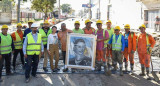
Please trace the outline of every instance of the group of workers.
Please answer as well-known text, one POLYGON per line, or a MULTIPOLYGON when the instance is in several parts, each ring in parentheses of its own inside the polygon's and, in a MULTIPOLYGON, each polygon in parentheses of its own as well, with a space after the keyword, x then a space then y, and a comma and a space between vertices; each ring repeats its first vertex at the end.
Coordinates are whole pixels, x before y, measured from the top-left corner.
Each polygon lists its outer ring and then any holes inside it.
MULTIPOLYGON (((96 39, 97 44, 96 49, 96 69, 97 71, 101 71, 101 66, 104 66, 106 72, 111 70, 111 66, 113 66, 113 70, 117 71, 118 65, 117 67, 117 63, 119 63, 120 72, 120 76, 123 76, 123 61, 125 64, 125 71, 128 71, 128 59, 130 62, 131 73, 133 73, 134 63, 134 54, 136 50, 138 51, 139 59, 141 66, 142 73, 139 75, 144 76, 145 76, 145 68, 148 76, 149 76, 150 58, 152 50, 155 44, 155 41, 153 37, 145 32, 146 28, 144 24, 139 27, 141 33, 140 33, 138 37, 135 33, 130 31, 130 26, 131 25, 127 24, 124 26, 125 32, 123 35, 120 31, 122 29, 118 26, 112 27, 112 22, 109 20, 106 22, 107 28, 103 29, 102 27, 103 23, 101 20, 96 21, 97 29, 95 29, 91 27, 92 21, 88 19, 85 22, 86 27, 82 29, 80 29, 80 23, 79 21, 75 21, 74 26, 76 27, 72 30, 67 29, 65 22, 61 24, 61 30, 57 32, 57 28, 58 27, 54 26, 50 28, 50 24, 47 20, 43 22, 43 27, 38 29, 38 25, 32 21, 31 20, 28 22, 28 26, 29 26, 23 33, 22 28, 22 24, 20 23, 17 24, 17 31, 12 33, 11 35, 7 34, 8 29, 8 25, 3 25, 1 29, 0 38, 0 82, 2 82, 2 72, 4 60, 5 60, 6 74, 7 75, 12 75, 11 69, 10 64, 11 66, 11 55, 13 52, 13 70, 16 71, 16 59, 18 54, 20 53, 22 65, 25 70, 25 81, 27 84, 30 80, 30 73, 33 77, 37 78, 38 77, 36 73, 38 65, 39 60, 40 60, 42 55, 44 54, 43 70, 46 72, 49 70, 47 68, 48 56, 50 61, 50 66, 53 72, 56 72, 60 70, 58 67, 59 57, 59 47, 58 40, 60 40, 61 44, 62 55, 63 59, 63 62, 65 65, 66 55, 67 33, 71 33, 88 34, 97 35, 97 41, 96 39), (55 65, 53 65, 53 59, 55 59, 55 65)), ((69 69, 64 67, 63 72, 67 71, 69 69)))

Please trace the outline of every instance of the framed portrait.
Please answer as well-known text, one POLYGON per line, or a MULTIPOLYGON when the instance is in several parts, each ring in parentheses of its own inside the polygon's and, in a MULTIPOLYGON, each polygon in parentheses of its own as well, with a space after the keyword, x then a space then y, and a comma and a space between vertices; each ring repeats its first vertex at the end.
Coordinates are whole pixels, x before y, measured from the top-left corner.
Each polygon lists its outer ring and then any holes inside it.
POLYGON ((71 34, 67 34, 67 41, 66 50, 67 48, 66 53, 66 62, 65 66, 68 68, 86 69, 89 69, 94 70, 95 66, 96 49, 96 38, 98 38, 94 35, 85 34, 69 33, 71 34))

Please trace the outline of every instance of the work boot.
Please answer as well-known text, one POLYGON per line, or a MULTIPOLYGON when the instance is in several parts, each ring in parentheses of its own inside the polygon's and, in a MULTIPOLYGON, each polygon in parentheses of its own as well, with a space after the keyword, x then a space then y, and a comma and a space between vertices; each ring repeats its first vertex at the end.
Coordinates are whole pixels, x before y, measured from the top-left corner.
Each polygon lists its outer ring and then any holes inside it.
POLYGON ((122 66, 121 68, 120 66, 120 76, 123 76, 122 66))
POLYGON ((48 69, 45 67, 43 67, 44 72, 48 72, 48 69))
POLYGON ((141 69, 142 73, 138 74, 141 76, 145 76, 144 70, 146 69, 143 67, 141 69))
POLYGON ((111 74, 111 72, 110 67, 111 67, 109 63, 108 63, 105 70, 105 75, 110 76, 111 74))
POLYGON ((146 70, 148 78, 146 79, 148 80, 152 80, 150 76, 149 75, 149 70, 146 70))
POLYGON ((64 68, 63 71, 63 72, 67 72, 68 70, 68 68, 64 68))
POLYGON ((0 82, 3 82, 2 78, 0 78, 0 82))
POLYGON ((29 78, 26 78, 25 82, 27 83, 31 80, 29 78))
POLYGON ((133 68, 132 66, 131 69, 131 75, 134 75, 133 68))
POLYGON ((114 66, 113 71, 117 71, 118 68, 116 64, 115 65, 114 63, 113 68, 114 66))

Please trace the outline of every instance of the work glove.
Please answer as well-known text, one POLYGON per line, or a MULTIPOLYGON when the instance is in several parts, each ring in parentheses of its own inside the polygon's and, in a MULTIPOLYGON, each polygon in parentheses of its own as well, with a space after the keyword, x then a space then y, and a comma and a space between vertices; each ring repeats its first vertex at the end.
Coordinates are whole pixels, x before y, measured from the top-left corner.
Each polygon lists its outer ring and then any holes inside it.
POLYGON ((152 51, 152 47, 150 47, 147 49, 147 53, 151 55, 152 51))
POLYGON ((133 55, 135 51, 132 50, 131 52, 133 55))

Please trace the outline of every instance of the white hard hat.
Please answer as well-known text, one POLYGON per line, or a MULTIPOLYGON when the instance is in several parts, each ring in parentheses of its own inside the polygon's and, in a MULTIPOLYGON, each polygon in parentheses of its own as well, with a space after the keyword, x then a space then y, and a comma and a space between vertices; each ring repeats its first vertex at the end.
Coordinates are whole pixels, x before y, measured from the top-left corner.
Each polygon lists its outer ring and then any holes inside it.
POLYGON ((38 27, 38 25, 34 23, 30 26, 33 27, 38 27))

